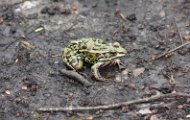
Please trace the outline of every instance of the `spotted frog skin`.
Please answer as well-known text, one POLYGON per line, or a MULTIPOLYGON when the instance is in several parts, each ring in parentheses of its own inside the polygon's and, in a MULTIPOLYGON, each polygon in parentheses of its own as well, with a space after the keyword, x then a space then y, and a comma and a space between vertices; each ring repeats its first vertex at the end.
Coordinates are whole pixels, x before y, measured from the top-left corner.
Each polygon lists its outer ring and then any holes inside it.
POLYGON ((70 41, 69 46, 65 48, 64 47, 62 56, 63 60, 67 65, 68 66, 74 70, 79 70, 83 68, 85 62, 91 63, 92 65, 91 70, 93 74, 96 79, 102 81, 107 80, 101 76, 99 72, 99 67, 103 65, 106 65, 110 63, 116 63, 119 65, 120 65, 120 61, 118 58, 125 56, 127 53, 127 52, 123 47, 122 48, 118 42, 110 43, 105 43, 102 39, 86 38, 82 38, 82 39, 70 41))

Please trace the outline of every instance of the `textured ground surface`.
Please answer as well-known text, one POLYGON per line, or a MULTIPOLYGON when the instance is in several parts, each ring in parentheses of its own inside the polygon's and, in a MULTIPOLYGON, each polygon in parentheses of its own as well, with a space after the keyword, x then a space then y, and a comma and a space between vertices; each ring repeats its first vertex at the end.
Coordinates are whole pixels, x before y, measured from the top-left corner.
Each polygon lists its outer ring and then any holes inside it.
POLYGON ((95 1, 83 0, 34 0, 22 2, 18 0, 1 0, 0 3, 0 114, 1 120, 30 120, 34 119, 45 120, 81 120, 93 118, 95 120, 115 120, 166 119, 173 120, 179 118, 186 119, 190 113, 189 99, 174 101, 165 101, 166 106, 170 103, 173 105, 167 107, 157 107, 150 112, 150 106, 155 104, 132 106, 128 108, 119 108, 111 110, 101 111, 88 111, 68 113, 64 112, 44 113, 37 113, 35 110, 41 107, 87 106, 92 106, 109 104, 138 99, 146 95, 151 95, 152 92, 159 91, 163 93, 168 93, 172 91, 176 91, 190 93, 190 47, 187 46, 177 51, 170 57, 153 60, 155 56, 184 43, 189 41, 186 40, 181 41, 180 36, 186 36, 190 34, 190 0, 99 0, 95 1), (60 55, 61 49, 67 45, 71 39, 77 39, 84 37, 90 37, 101 38, 108 42, 119 41, 128 51, 128 55, 121 60, 128 66, 123 72, 114 67, 109 70, 109 68, 102 68, 104 76, 112 76, 110 82, 100 82, 93 79, 88 66, 85 68, 84 73, 89 75, 88 80, 94 84, 90 87, 85 87, 81 84, 64 76, 58 75, 50 76, 49 73, 53 71, 58 71, 65 68, 60 55), (24 40, 35 47, 30 49, 20 42, 24 40), (170 80, 175 80, 175 88, 170 84, 170 80), (43 27, 43 30, 38 29, 43 27))

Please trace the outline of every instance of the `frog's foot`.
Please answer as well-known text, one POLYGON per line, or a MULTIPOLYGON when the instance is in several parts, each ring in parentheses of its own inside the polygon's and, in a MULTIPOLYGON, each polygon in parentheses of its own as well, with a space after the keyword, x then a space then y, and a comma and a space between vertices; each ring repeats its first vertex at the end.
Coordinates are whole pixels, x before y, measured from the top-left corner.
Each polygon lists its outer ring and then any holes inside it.
POLYGON ((100 81, 105 81, 106 79, 101 76, 99 70, 98 70, 100 66, 104 64, 104 62, 99 62, 95 64, 91 67, 91 70, 95 78, 100 81))
POLYGON ((125 64, 123 63, 118 59, 117 59, 113 61, 111 61, 111 65, 118 65, 118 66, 120 70, 126 68, 125 64))

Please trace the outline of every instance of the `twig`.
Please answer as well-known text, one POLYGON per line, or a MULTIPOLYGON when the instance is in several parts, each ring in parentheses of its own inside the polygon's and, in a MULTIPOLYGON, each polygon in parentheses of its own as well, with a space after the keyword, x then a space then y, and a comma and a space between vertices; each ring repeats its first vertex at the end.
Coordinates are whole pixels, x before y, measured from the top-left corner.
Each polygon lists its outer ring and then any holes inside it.
POLYGON ((2 51, 3 52, 8 49, 11 45, 20 40, 21 39, 16 39, 14 40, 9 43, 8 44, 8 45, 3 48, 2 51))
POLYGON ((181 97, 190 98, 190 94, 182 93, 172 93, 168 94, 161 94, 153 96, 149 98, 146 98, 135 100, 124 102, 117 103, 113 104, 98 106, 82 107, 71 107, 73 106, 67 107, 55 107, 57 108, 49 107, 43 107, 38 109, 37 111, 42 112, 55 112, 62 111, 60 112, 75 111, 86 111, 103 110, 112 109, 124 106, 132 105, 136 104, 140 104, 154 102, 161 100, 165 98, 165 99, 168 98, 174 98, 178 97, 177 98, 181 97))
POLYGON ((79 73, 75 72, 76 71, 62 69, 61 71, 60 69, 60 73, 66 76, 74 79, 78 81, 84 85, 86 86, 90 86, 93 84, 91 83, 81 75, 79 73))
POLYGON ((173 49, 171 49, 171 50, 166 52, 162 54, 155 58, 157 59, 161 58, 170 54, 173 52, 176 52, 174 51, 178 50, 183 47, 190 44, 190 42, 187 42, 173 49))
POLYGON ((72 24, 68 29, 64 30, 64 32, 70 31, 70 30, 79 23, 76 22, 72 24))

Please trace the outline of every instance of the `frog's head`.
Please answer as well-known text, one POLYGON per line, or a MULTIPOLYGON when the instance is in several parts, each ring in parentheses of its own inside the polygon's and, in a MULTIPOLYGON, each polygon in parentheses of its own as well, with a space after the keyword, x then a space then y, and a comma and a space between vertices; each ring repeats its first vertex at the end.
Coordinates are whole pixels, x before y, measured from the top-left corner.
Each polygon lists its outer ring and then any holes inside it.
MULTIPOLYGON (((105 60, 108 60, 107 58, 109 58, 109 60, 114 59, 122 57, 126 55, 127 53, 126 49, 125 49, 122 47, 121 46, 118 42, 113 42, 115 43, 109 43, 103 46, 102 47, 99 52, 100 53, 105 53, 103 54, 105 58, 105 60)), ((102 60, 104 60, 103 57, 102 60)))
POLYGON ((118 42, 114 42, 113 44, 112 42, 112 51, 110 51, 116 53, 116 57, 121 57, 126 55, 127 54, 127 50, 122 47, 121 46, 118 42))

